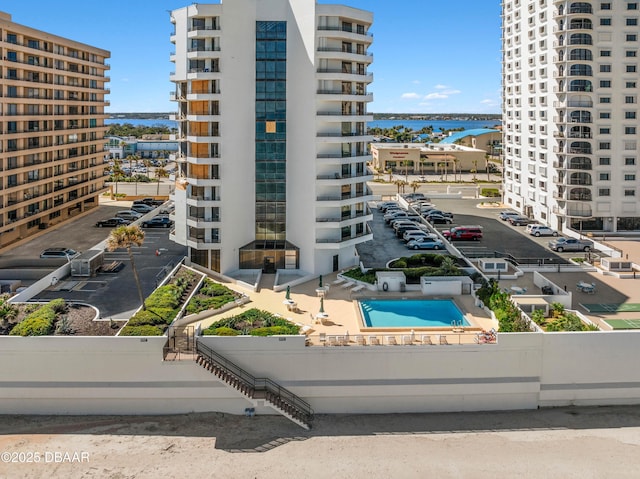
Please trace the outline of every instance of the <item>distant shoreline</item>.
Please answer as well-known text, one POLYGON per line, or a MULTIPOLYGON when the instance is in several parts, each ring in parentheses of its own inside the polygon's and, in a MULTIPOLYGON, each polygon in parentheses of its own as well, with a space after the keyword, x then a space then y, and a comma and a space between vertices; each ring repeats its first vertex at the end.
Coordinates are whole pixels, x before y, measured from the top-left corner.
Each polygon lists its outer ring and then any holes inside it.
MULTIPOLYGON (((375 120, 408 120, 431 121, 449 121, 453 120, 464 121, 496 121, 502 118, 502 114, 454 113, 435 113, 427 114, 405 113, 371 113, 375 120)), ((154 113, 109 113, 109 119, 114 120, 140 119, 159 120, 169 120, 170 116, 175 114, 175 112, 170 112, 166 113, 160 112, 154 113)))

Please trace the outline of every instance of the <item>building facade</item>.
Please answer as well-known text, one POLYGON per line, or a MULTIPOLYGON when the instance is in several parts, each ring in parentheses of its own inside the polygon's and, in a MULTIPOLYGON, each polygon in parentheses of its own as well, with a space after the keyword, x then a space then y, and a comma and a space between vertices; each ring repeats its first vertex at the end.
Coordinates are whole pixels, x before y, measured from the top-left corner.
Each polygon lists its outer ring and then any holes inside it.
POLYGON ((108 77, 104 73, 110 68, 106 61, 111 54, 107 51, 14 23, 9 14, 0 12, 0 121, 0 247, 5 246, 47 227, 71 218, 84 211, 98 206, 98 195, 104 188, 104 164, 103 139, 107 129, 104 125, 108 77))
POLYGON ((638 180, 638 63, 640 9, 638 2, 625 1, 505 0, 502 4, 503 32, 504 202, 514 208, 561 231, 565 227, 580 231, 611 232, 640 231, 640 212, 638 180))
POLYGON ((439 174, 445 177, 463 172, 474 173, 485 170, 487 166, 486 151, 478 148, 440 142, 441 143, 371 143, 372 160, 371 165, 380 174, 391 171, 396 174, 421 175, 428 175, 439 174))
POLYGON ((175 156, 179 166, 174 196, 176 226, 171 238, 188 246, 191 261, 224 274, 243 269, 271 272, 282 268, 312 274, 334 271, 354 264, 356 245, 373 237, 366 222, 372 218, 366 202, 372 197, 366 182, 374 177, 368 168, 366 122, 372 120, 366 109, 373 96, 366 89, 373 79, 368 70, 373 58, 370 53, 372 13, 343 6, 316 4, 314 0, 235 0, 218 4, 196 4, 171 12, 175 52, 171 56, 176 71, 170 76, 176 87, 172 96, 177 103, 179 153, 175 156))

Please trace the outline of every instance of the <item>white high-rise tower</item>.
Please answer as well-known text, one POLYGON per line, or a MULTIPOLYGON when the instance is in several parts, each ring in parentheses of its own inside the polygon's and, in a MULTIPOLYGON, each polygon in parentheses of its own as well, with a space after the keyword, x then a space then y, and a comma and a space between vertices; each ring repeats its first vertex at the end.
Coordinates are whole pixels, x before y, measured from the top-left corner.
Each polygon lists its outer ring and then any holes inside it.
POLYGON ((639 2, 626 1, 504 0, 502 4, 503 28, 503 100, 504 150, 504 201, 515 209, 560 230, 566 227, 579 231, 620 232, 640 230, 640 204, 638 200, 638 96, 639 2))

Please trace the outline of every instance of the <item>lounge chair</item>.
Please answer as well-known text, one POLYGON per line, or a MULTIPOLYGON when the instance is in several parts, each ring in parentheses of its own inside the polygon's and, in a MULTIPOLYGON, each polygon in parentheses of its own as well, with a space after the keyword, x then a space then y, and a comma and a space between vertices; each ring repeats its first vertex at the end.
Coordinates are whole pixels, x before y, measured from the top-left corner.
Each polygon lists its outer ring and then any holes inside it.
POLYGON ((366 344, 366 340, 364 336, 360 335, 356 335, 355 338, 357 344, 361 346, 365 346, 366 344))
POLYGON ((369 336, 369 344, 372 345, 380 345, 380 342, 378 337, 376 336, 369 336))
POLYGON ((448 345, 450 344, 447 339, 446 335, 440 335, 439 338, 439 344, 444 345, 448 345))
POLYGON ((352 294, 353 293, 358 292, 366 288, 365 287, 364 285, 358 285, 351 289, 352 294))
POLYGON ((331 283, 337 285, 345 282, 346 280, 345 278, 339 277, 331 283))
POLYGON ((319 336, 319 342, 324 346, 326 346, 327 338, 326 333, 320 333, 319 336))
POLYGON ((424 345, 433 345, 433 343, 430 335, 422 335, 421 342, 424 345))
POLYGON ((339 346, 340 344, 338 341, 336 336, 328 336, 327 339, 327 344, 330 346, 339 346))
POLYGON ((395 336, 387 336, 387 344, 390 345, 396 345, 398 344, 396 340, 395 336))
POLYGON ((315 330, 309 325, 304 325, 300 328, 300 332, 305 335, 308 335, 314 332, 315 330))
POLYGON ((402 338, 402 343, 405 345, 412 345, 413 343, 412 336, 408 335, 403 335, 402 338))
POLYGON ((349 346, 350 343, 350 339, 348 335, 344 335, 346 336, 338 336, 338 340, 342 346, 349 346))
POLYGON ((344 289, 349 289, 355 286, 356 283, 349 281, 340 287, 344 289))

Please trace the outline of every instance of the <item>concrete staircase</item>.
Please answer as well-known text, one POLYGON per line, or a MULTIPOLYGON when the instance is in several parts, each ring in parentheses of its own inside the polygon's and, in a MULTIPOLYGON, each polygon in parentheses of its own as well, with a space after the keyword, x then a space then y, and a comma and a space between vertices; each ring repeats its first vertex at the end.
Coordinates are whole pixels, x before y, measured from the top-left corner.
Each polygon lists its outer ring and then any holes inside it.
POLYGON ((311 428, 311 423, 313 419, 313 411, 309 404, 291 392, 267 378, 256 378, 233 363, 227 360, 207 346, 197 342, 197 353, 195 359, 196 363, 206 369, 230 387, 238 391, 255 405, 258 400, 264 400, 271 408, 307 430, 311 428))

